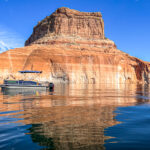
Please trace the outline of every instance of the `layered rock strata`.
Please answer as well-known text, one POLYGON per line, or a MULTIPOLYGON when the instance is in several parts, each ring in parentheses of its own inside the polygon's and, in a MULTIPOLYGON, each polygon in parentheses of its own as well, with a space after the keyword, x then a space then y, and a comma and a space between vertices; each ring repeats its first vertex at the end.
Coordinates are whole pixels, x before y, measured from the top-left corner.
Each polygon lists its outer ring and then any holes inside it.
POLYGON ((43 43, 48 42, 53 38, 59 38, 59 36, 67 37, 71 37, 75 38, 76 37, 80 38, 93 39, 104 39, 104 24, 101 13, 89 13, 81 12, 74 10, 72 10, 68 8, 63 7, 58 9, 53 13, 53 14, 45 18, 45 19, 38 23, 39 24, 35 27, 34 28, 33 33, 30 37, 26 42, 25 45, 28 45, 32 43, 38 43, 37 40, 43 38, 41 37, 46 37, 43 43))
POLYGON ((81 12, 67 8, 62 7, 56 10, 51 16, 47 17, 43 20, 34 28, 33 33, 30 37, 26 42, 25 47, 12 50, 0 54, 0 59, 2 63, 0 65, 0 78, 2 79, 6 78, 11 79, 11 78, 16 79, 24 78, 29 79, 35 79, 41 81, 54 81, 74 83, 117 83, 134 83, 138 82, 145 83, 143 82, 149 83, 149 63, 147 63, 134 57, 132 57, 125 53, 117 49, 115 43, 109 39, 105 39, 104 34, 104 24, 100 13, 87 13, 81 12), (39 70, 44 72, 40 75, 27 75, 22 77, 18 72, 20 70, 39 70))

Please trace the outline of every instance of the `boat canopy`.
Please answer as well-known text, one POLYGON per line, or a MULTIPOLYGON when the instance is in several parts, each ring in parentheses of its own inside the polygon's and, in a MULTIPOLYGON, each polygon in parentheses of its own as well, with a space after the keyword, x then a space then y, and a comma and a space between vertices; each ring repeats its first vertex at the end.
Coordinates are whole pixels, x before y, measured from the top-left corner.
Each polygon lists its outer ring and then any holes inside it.
POLYGON ((21 73, 42 73, 42 71, 34 71, 30 70, 26 70, 24 71, 18 71, 21 73))

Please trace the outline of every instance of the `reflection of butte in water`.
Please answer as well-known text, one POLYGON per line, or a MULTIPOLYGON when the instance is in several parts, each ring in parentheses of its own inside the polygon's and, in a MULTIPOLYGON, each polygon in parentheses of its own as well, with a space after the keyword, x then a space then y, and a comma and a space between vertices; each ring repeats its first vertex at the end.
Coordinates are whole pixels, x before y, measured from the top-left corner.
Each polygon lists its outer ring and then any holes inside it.
MULTIPOLYGON (((16 108, 23 110, 21 117, 25 119, 19 121, 26 124, 32 124, 32 126, 29 130, 33 141, 43 146, 52 146, 58 149, 63 149, 67 150, 72 149, 105 149, 103 145, 105 139, 109 138, 104 135, 104 129, 108 127, 112 126, 118 123, 114 118, 114 112, 117 106, 125 106, 132 105, 138 102, 134 94, 139 91, 144 90, 142 86, 137 88, 135 85, 118 85, 114 87, 110 85, 105 87, 105 85, 86 86, 84 85, 77 87, 72 86, 71 88, 62 86, 58 86, 57 91, 56 90, 57 95, 44 95, 34 99, 28 103, 15 103, 17 101, 23 100, 19 97, 12 97, 11 102, 14 102, 13 106, 8 103, 6 110, 16 110, 16 108), (63 90, 64 95, 60 94, 63 90), (39 123, 39 126, 35 125, 39 123)), ((6 105, 1 103, 3 109, 6 105)))
MULTIPOLYGON (((38 117, 44 120, 41 120, 43 121, 38 120, 41 124, 37 126, 34 123, 30 129, 31 135, 33 142, 37 143, 37 142, 42 146, 52 146, 56 148, 54 149, 63 149, 67 150, 74 149, 91 149, 93 150, 98 149, 96 150, 104 149, 104 140, 108 138, 109 137, 104 136, 104 129, 110 126, 117 124, 117 122, 114 118, 113 112, 116 108, 112 106, 98 106, 95 105, 91 106, 70 106, 55 108, 52 107, 51 110, 46 109, 45 111, 41 109, 42 114, 38 117)), ((31 122, 36 123, 37 121, 35 116, 34 116, 31 122)))
MULTIPOLYGON (((55 149, 63 149, 67 150, 74 149, 89 149, 93 150, 97 149, 101 150, 105 149, 104 146, 104 141, 110 137, 104 136, 104 129, 111 126, 116 125, 118 122, 114 118, 114 112, 117 106, 117 104, 121 106, 125 106, 130 105, 137 102, 137 101, 133 96, 137 89, 131 89, 134 88, 130 86, 131 91, 121 91, 120 92, 111 90, 109 89, 107 94, 106 89, 101 91, 102 97, 98 94, 95 98, 96 93, 92 95, 89 89, 90 95, 89 93, 85 94, 87 89, 82 90, 77 93, 72 94, 78 96, 76 97, 72 96, 63 98, 64 97, 51 96, 51 104, 48 106, 52 108, 51 109, 43 107, 42 100, 38 106, 33 109, 39 108, 40 116, 32 109, 32 114, 33 116, 29 123, 33 124, 30 129, 32 140, 37 143, 37 142, 42 146, 48 146, 55 147, 55 149), (110 95, 113 97, 109 97, 109 93, 111 91, 110 95), (98 103, 93 103, 93 100, 98 103), (37 123, 41 125, 36 126, 37 123), (77 95, 83 95, 80 97, 77 95)), ((130 87, 125 87, 128 88, 130 87)))

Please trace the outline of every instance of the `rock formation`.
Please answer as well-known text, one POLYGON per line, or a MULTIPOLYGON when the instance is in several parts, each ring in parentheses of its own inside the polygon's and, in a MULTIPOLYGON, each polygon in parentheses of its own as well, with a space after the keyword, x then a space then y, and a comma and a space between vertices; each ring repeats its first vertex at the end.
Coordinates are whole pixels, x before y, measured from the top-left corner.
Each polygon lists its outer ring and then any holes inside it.
POLYGON ((33 33, 30 38, 26 41, 25 45, 29 45, 31 43, 37 43, 41 41, 43 42, 40 43, 45 43, 49 42, 49 39, 51 42, 51 39, 56 37, 57 36, 73 37, 86 38, 86 39, 90 38, 95 39, 104 39, 104 25, 102 17, 103 16, 99 13, 89 13, 81 12, 67 8, 62 7, 62 8, 57 9, 52 15, 45 18, 45 19, 38 23, 38 24, 34 29, 33 33), (43 41, 41 40, 38 41, 38 39, 40 39, 43 38, 43 41))
POLYGON ((2 63, 0 65, 0 76, 1 80, 5 78, 12 79, 19 79, 23 77, 17 72, 20 70, 40 70, 44 72, 40 76, 32 75, 27 75, 23 78, 31 79, 35 79, 41 81, 55 81, 75 83, 113 83, 128 83, 145 82, 149 83, 149 64, 137 58, 129 56, 129 55, 117 49, 115 43, 110 40, 105 38, 104 33, 104 25, 101 13, 87 13, 81 12, 67 8, 62 7, 56 10, 51 16, 47 17, 35 26, 32 34, 29 39, 25 43, 25 47, 12 50, 0 54, 0 59, 2 63))

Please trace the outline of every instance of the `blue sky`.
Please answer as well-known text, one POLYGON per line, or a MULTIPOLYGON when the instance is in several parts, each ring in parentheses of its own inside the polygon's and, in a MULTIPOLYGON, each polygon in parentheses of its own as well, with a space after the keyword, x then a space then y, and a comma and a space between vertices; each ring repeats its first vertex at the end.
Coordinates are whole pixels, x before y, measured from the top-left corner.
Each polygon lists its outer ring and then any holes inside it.
POLYGON ((149 31, 150 25, 150 0, 0 0, 0 41, 2 41, 9 45, 9 47, 20 47, 24 46, 25 41, 31 34, 34 26, 41 20, 48 16, 58 8, 61 7, 68 7, 74 9, 81 10, 79 11, 95 12, 99 11, 102 13, 105 25, 105 36, 110 39, 114 41, 119 49, 133 56, 137 57, 146 61, 150 61, 150 57, 149 53, 150 47, 149 41, 150 29, 149 31))

